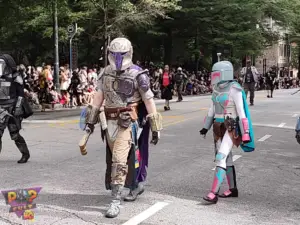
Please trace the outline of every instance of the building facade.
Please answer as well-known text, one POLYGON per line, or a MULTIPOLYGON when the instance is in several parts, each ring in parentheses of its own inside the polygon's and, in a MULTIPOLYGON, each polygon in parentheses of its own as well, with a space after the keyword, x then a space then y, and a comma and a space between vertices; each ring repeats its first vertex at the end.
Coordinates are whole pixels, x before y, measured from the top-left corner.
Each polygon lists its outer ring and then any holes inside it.
POLYGON ((276 25, 275 21, 272 20, 272 18, 267 18, 265 24, 266 28, 273 32, 274 32, 278 33, 280 38, 271 46, 266 47, 266 48, 262 53, 261 55, 256 57, 255 61, 255 65, 259 73, 263 74, 264 73, 269 70, 270 67, 275 66, 279 69, 277 71, 284 70, 284 68, 288 69, 290 62, 291 57, 290 50, 289 38, 287 29, 284 29, 276 25))

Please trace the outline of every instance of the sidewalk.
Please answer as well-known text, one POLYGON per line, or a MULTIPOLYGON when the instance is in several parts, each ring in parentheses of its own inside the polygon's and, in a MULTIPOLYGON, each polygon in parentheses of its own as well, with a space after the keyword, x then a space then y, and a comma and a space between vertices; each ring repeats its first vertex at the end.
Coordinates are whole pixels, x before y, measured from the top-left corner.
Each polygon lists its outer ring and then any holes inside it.
MULTIPOLYGON (((58 104, 53 108, 55 108, 54 110, 50 109, 46 109, 46 112, 41 112, 41 108, 38 109, 38 108, 33 109, 34 113, 34 114, 47 113, 52 112, 69 111, 80 111, 80 110, 85 108, 86 106, 75 107, 71 108, 63 108, 63 106, 59 104, 58 104)), ((183 97, 183 101, 189 101, 193 99, 201 98, 206 96, 210 96, 212 94, 202 94, 202 95, 184 96, 183 97)), ((164 104, 165 100, 161 99, 155 99, 155 103, 158 105, 160 105, 164 104)), ((173 100, 169 101, 172 103, 177 101, 177 96, 175 96, 174 95, 173 100)))
MULTIPOLYGON (((51 121, 55 123, 55 121, 58 123, 62 122, 62 119, 74 117, 76 117, 78 121, 81 112, 83 108, 87 107, 85 106, 80 106, 82 107, 68 108, 58 108, 54 110, 48 109, 47 108, 45 112, 41 112, 40 110, 34 110, 34 115, 27 119, 22 122, 27 123, 51 123, 45 121, 51 121)), ((207 95, 202 95, 198 96, 184 96, 183 98, 183 102, 195 101, 196 100, 206 98, 204 97, 209 98, 209 96, 207 95)), ((161 107, 164 104, 165 100, 159 99, 155 99, 155 101, 156 105, 161 107)), ((171 100, 171 104, 176 102, 177 101, 177 97, 175 95, 173 100, 171 100)))

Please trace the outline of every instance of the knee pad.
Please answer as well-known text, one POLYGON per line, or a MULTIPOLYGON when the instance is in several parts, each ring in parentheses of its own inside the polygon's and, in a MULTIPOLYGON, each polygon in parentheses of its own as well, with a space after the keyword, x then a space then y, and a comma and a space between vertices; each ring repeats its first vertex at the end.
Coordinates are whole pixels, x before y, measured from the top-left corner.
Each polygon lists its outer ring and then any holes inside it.
POLYGON ((124 185, 128 171, 128 166, 126 164, 114 163, 112 165, 111 176, 112 184, 122 184, 124 185))
POLYGON ((21 138, 18 136, 20 136, 18 132, 16 133, 10 133, 11 139, 12 140, 17 141, 21 138))
POLYGON ((11 136, 11 140, 15 140, 13 141, 20 143, 25 143, 25 141, 23 137, 19 134, 19 132, 15 133, 11 133, 10 136, 11 136))
POLYGON ((217 153, 215 161, 217 165, 215 166, 220 167, 222 167, 220 168, 226 169, 226 161, 227 155, 226 155, 222 153, 217 153))

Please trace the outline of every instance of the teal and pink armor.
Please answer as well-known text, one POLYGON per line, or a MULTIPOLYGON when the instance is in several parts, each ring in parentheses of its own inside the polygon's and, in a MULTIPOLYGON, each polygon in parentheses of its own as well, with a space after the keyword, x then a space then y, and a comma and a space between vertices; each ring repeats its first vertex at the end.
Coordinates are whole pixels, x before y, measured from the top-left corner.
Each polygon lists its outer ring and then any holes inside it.
POLYGON ((236 180, 235 169, 233 163, 232 149, 234 145, 241 145, 251 142, 252 129, 249 128, 249 122, 251 124, 248 119, 249 115, 248 107, 245 101, 245 97, 243 89, 237 82, 233 80, 233 67, 231 63, 227 61, 222 61, 215 64, 212 69, 211 79, 213 86, 212 103, 204 122, 204 130, 209 130, 213 125, 214 127, 215 157, 216 167, 215 174, 211 191, 204 199, 205 200, 212 203, 217 203, 218 197, 238 197, 238 191, 236 185, 236 180), (219 189, 226 175, 229 187, 229 190, 225 191, 222 195, 219 195, 219 189))

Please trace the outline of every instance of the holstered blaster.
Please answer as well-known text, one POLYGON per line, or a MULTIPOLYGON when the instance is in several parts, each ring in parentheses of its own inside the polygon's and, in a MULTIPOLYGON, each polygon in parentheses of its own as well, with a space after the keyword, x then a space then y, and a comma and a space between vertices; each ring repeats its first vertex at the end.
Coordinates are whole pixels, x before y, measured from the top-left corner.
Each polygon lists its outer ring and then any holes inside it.
POLYGON ((86 132, 81 139, 79 143, 79 147, 82 155, 87 155, 87 151, 86 146, 90 136, 92 132, 90 132, 92 131, 88 128, 85 129, 86 132))

